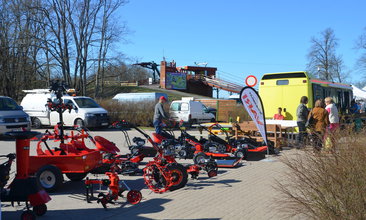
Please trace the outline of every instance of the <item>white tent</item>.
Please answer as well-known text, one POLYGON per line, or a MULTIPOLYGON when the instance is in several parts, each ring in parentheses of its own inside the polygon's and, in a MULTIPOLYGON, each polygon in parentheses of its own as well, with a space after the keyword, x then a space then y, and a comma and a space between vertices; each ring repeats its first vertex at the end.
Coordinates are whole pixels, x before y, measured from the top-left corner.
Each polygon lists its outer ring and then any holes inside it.
POLYGON ((366 91, 363 90, 356 87, 357 86, 352 85, 353 91, 353 95, 356 100, 366 100, 366 91))

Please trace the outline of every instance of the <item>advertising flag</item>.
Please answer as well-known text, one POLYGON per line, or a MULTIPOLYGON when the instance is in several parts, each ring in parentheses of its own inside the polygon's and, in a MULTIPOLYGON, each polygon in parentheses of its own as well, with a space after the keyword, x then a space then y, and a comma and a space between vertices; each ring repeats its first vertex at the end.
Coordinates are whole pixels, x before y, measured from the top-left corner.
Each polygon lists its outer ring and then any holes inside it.
POLYGON ((256 125, 264 140, 267 146, 268 146, 267 139, 267 135, 265 119, 264 110, 261 98, 260 97, 256 90, 251 87, 247 86, 242 89, 240 93, 240 97, 243 105, 250 116, 256 125))

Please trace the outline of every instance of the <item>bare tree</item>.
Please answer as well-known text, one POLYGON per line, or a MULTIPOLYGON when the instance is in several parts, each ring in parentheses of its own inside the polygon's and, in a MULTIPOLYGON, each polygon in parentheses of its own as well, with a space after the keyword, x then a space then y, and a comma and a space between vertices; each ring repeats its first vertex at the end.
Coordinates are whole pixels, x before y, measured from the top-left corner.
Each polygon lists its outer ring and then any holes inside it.
POLYGON ((321 79, 332 81, 336 81, 341 82, 346 78, 346 74, 343 73, 344 66, 343 62, 342 57, 336 54, 336 49, 338 45, 338 40, 335 36, 334 31, 330 28, 328 28, 322 32, 320 37, 318 38, 313 37, 311 40, 311 46, 310 51, 308 55, 308 70, 311 74, 316 76, 321 79))
MULTIPOLYGON (((94 82, 94 77, 89 77, 97 72, 92 68, 98 64, 98 75, 97 79, 101 79, 103 90, 104 69, 109 59, 107 56, 110 51, 111 45, 125 33, 120 31, 121 23, 112 17, 115 11, 128 0, 34 0, 30 1, 8 0, 0 0, 0 93, 17 98, 21 90, 47 86, 52 77, 59 76, 68 84, 74 86, 82 95, 86 95, 86 88, 90 81, 94 82)), ((97 87, 101 84, 96 82, 97 87)))
POLYGON ((30 10, 28 5, 39 3, 36 1, 21 3, 20 5, 18 1, 12 1, 0 0, 0 78, 2 86, 1 89, 1 93, 12 97, 16 99, 18 98, 22 89, 27 89, 33 84, 37 84, 41 77, 40 66, 36 58, 39 51, 34 36, 38 35, 39 27, 33 24, 33 20, 35 20, 36 14, 34 10, 30 10))
MULTIPOLYGON (((365 70, 366 70, 366 29, 365 27, 365 32, 360 36, 356 42, 356 49, 357 49, 362 51, 362 55, 360 57, 357 62, 358 68, 358 69, 365 70)), ((365 76, 366 78, 366 75, 365 76)))
POLYGON ((95 88, 94 97, 98 96, 100 84, 100 78, 102 81, 100 90, 103 94, 104 82, 104 78, 105 66, 107 59, 107 54, 109 47, 113 42, 117 35, 116 32, 118 31, 120 32, 124 27, 117 28, 116 22, 112 22, 111 19, 114 12, 122 5, 127 2, 124 0, 102 0, 102 16, 100 30, 100 34, 98 58, 98 69, 95 76, 95 88))

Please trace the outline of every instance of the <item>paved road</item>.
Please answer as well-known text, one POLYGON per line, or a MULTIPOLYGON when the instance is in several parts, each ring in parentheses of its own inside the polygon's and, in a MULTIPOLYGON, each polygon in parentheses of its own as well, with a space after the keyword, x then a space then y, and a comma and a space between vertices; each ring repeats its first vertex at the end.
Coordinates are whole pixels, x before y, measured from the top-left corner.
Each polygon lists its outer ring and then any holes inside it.
MULTIPOLYGON (((86 203, 84 194, 84 186, 82 182, 73 182, 66 180, 62 188, 56 193, 51 194, 52 200, 48 204, 48 213, 37 219, 75 219, 79 220, 84 219, 90 220, 97 219, 196 219, 283 219, 278 211, 279 204, 275 201, 280 195, 273 187, 275 179, 280 177, 285 168, 280 161, 280 157, 270 157, 270 161, 245 161, 239 168, 225 169, 219 169, 219 176, 209 179, 203 172, 197 180, 190 180, 185 188, 172 192, 161 194, 155 194, 144 187, 142 176, 125 176, 121 177, 131 188, 140 189, 144 198, 141 203, 133 206, 126 203, 125 199, 120 199, 118 204, 110 205, 107 212, 97 202, 86 203)), ((121 132, 115 131, 93 131, 94 135, 101 135, 116 143, 123 151, 127 152, 121 132)), ((2 208, 2 219, 18 219, 24 206, 11 207, 9 203, 3 203, 2 208)), ((0 141, 0 154, 14 152, 14 141, 0 141)), ((283 151, 281 155, 291 155, 296 150, 283 151)), ((35 142, 31 142, 32 154, 35 154, 35 142)), ((138 134, 134 132, 130 132, 132 136, 138 134)), ((187 160, 181 162, 188 163, 192 162, 187 160)))

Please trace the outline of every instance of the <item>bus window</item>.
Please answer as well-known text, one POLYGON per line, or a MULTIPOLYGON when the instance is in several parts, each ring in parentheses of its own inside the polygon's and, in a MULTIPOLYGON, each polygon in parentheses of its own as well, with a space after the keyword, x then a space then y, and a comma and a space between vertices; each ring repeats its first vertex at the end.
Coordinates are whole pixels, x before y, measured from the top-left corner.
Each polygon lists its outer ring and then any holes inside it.
POLYGON ((277 80, 276 83, 276 85, 288 85, 289 84, 289 80, 277 80))
POLYGON ((314 101, 313 105, 314 105, 316 100, 321 99, 324 97, 324 91, 322 87, 322 86, 315 84, 311 85, 313 86, 313 101, 314 101))
POLYGON ((344 107, 344 101, 342 96, 342 92, 341 91, 337 91, 337 108, 342 112, 344 112, 343 105, 344 107))
POLYGON ((344 98, 345 104, 344 106, 347 110, 350 106, 350 95, 348 91, 346 92, 344 92, 344 98))
POLYGON ((262 80, 276 79, 293 78, 307 78, 304 72, 292 72, 294 73, 289 73, 273 74, 267 74, 262 77, 262 80))

